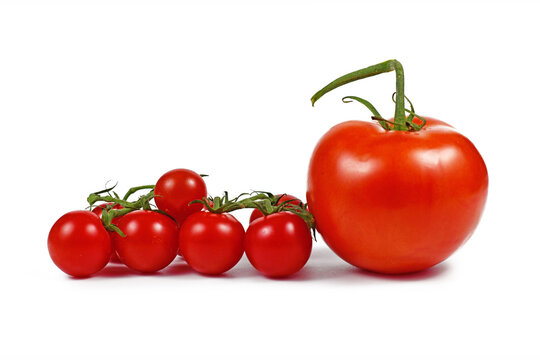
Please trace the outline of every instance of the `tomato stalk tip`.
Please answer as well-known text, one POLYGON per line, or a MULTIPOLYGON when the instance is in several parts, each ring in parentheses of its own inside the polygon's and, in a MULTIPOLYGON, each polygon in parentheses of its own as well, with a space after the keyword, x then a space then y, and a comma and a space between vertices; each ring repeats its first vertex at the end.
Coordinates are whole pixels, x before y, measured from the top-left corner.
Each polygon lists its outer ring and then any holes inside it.
POLYGON ((344 100, 349 99, 357 101, 363 104, 371 111, 373 115, 372 119, 377 120, 382 127, 387 130, 408 131, 416 131, 421 129, 425 123, 425 119, 416 115, 409 99, 407 99, 404 93, 404 71, 400 62, 394 59, 358 70, 342 76, 331 82, 313 95, 311 99, 312 107, 317 100, 327 93, 339 87, 354 81, 377 75, 383 73, 395 71, 396 75, 395 110, 393 121, 388 121, 382 117, 371 103, 364 99, 353 96, 349 96, 342 98, 343 102, 352 102, 344 100), (413 121, 416 116, 422 120, 422 125, 417 124, 413 121), (405 100, 407 100, 411 106, 410 110, 405 108, 405 100), (405 115, 409 112, 409 116, 405 115))

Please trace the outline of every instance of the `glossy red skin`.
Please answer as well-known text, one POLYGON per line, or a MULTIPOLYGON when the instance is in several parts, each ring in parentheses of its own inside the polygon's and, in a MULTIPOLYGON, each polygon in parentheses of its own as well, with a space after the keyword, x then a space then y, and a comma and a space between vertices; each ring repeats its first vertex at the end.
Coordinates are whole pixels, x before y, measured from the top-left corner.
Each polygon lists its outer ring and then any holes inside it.
MULTIPOLYGON (((206 206, 203 206, 202 210, 200 211, 208 212, 208 210, 206 206)), ((213 202, 210 200, 208 200, 208 202, 211 208, 213 206, 213 202)), ((182 255, 180 251, 178 252, 178 256, 182 257, 182 255)))
POLYGON ((121 236, 115 232, 111 233, 113 243, 120 261, 130 268, 145 273, 150 273, 158 271, 166 267, 173 261, 177 254, 178 250, 178 228, 176 223, 172 219, 165 215, 155 212, 147 210, 137 210, 122 216, 118 221, 117 225, 127 237, 121 236))
POLYGON ((187 263, 195 270, 200 273, 208 275, 219 275, 233 268, 240 260, 244 252, 243 242, 245 231, 241 223, 230 214, 217 214, 206 211, 202 211, 191 215, 185 220, 180 229, 179 236, 179 240, 180 252, 187 263))
MULTIPOLYGON (((94 213, 101 219, 102 217, 102 210, 108 205, 112 205, 112 203, 107 203, 105 204, 101 204, 95 207, 92 211, 94 213)), ((114 249, 113 248, 112 254, 110 260, 110 262, 115 263, 121 263, 121 262, 116 253, 114 249)), ((113 205, 113 209, 120 209, 124 208, 119 204, 113 205)), ((114 218, 111 222, 115 225, 118 219, 118 218, 114 218)))
POLYGON ((108 263, 111 256, 112 248, 111 240, 108 233, 103 226, 98 216, 90 211, 73 211, 67 213, 57 220, 51 229, 48 238, 48 249, 52 260, 61 270, 70 275, 76 277, 87 277, 101 270, 108 263))
POLYGON ((270 277, 284 277, 292 275, 301 269, 307 262, 310 256, 312 248, 312 240, 310 231, 304 220, 300 217, 290 212, 281 212, 259 218, 251 223, 246 233, 244 244, 246 255, 251 264, 260 272, 264 275, 270 277))
POLYGON ((194 200, 201 199, 207 196, 207 191, 205 183, 203 179, 199 174, 187 169, 176 169, 168 172, 161 176, 157 182, 154 190, 155 196, 154 200, 158 208, 170 215, 180 224, 191 214, 200 211, 204 206, 198 203, 189 205, 194 200))
MULTIPOLYGON (((280 194, 275 196, 279 198, 278 203, 279 204, 280 204, 291 199, 290 204, 299 205, 301 204, 301 200, 294 196, 286 194, 280 194)), ((251 214, 249 221, 250 223, 254 221, 254 220, 264 216, 262 212, 258 209, 254 209, 251 214)))
POLYGON ((344 260, 358 267, 377 272, 393 274, 419 271, 430 267, 446 259, 471 236, 479 221, 486 201, 488 188, 488 175, 484 161, 475 147, 469 140, 447 124, 438 120, 427 118, 427 124, 418 132, 386 131, 376 123, 353 121, 342 123, 332 128, 321 138, 312 155, 308 173, 307 199, 310 209, 316 220, 319 231, 330 248, 344 260))

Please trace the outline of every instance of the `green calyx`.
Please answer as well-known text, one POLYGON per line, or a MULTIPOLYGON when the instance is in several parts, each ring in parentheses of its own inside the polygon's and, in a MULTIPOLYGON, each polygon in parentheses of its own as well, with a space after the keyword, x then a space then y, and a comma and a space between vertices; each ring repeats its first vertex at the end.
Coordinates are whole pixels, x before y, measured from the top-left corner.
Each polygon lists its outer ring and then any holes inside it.
MULTIPOLYGON (((279 196, 274 196, 271 192, 256 191, 251 193, 243 193, 233 198, 229 198, 228 192, 224 192, 223 197, 205 197, 191 202, 190 204, 197 203, 201 203, 210 212, 219 214, 226 213, 245 208, 251 208, 260 210, 265 216, 285 211, 294 213, 299 216, 306 222, 307 226, 315 232, 315 221, 313 215, 307 210, 307 206, 301 202, 299 205, 291 203, 295 200, 280 201, 283 195, 279 196)), ((150 202, 155 196, 154 191, 155 185, 146 185, 130 188, 122 198, 114 191, 115 185, 113 186, 90 194, 87 199, 90 212, 97 203, 106 203, 102 212, 102 222, 105 228, 110 231, 114 231, 123 237, 127 236, 111 221, 115 218, 139 209, 154 211, 169 216, 168 214, 158 209, 154 209, 150 202), (147 189, 151 191, 141 196, 136 201, 130 201, 129 197, 138 191, 147 189), (121 205, 122 209, 115 209, 115 205, 121 205)))
POLYGON ((103 209, 101 219, 105 228, 110 231, 114 231, 124 238, 126 236, 117 226, 112 223, 113 219, 139 209, 155 211, 163 214, 169 216, 165 213, 159 210, 151 208, 153 205, 149 202, 155 197, 154 190, 154 185, 146 185, 130 188, 122 198, 113 190, 117 186, 115 185, 111 187, 92 193, 88 196, 87 201, 89 204, 89 210, 91 211, 96 203, 101 202, 107 203, 103 209), (150 191, 144 195, 140 196, 136 201, 129 201, 129 197, 133 194, 143 189, 149 189, 150 191), (122 209, 113 209, 117 205, 121 205, 122 209))
POLYGON ((395 104, 395 109, 394 120, 390 121, 383 118, 373 105, 367 100, 354 96, 347 96, 342 99, 343 102, 348 103, 353 101, 358 101, 369 109, 373 115, 372 119, 378 121, 381 126, 386 130, 391 131, 418 131, 425 125, 426 120, 415 113, 414 108, 410 100, 404 95, 404 72, 401 63, 396 60, 390 60, 344 75, 333 81, 313 95, 311 99, 313 107, 315 102, 325 94, 336 88, 357 80, 388 72, 395 71, 396 75, 396 91, 392 98, 395 104), (405 100, 409 103, 410 109, 405 108, 405 100), (417 125, 415 118, 421 119, 421 123, 417 125))
POLYGON ((224 192, 224 196, 220 197, 206 197, 200 200, 195 200, 190 203, 200 203, 204 205, 208 211, 219 214, 231 212, 240 209, 249 208, 258 209, 266 216, 276 213, 286 211, 291 212, 301 217, 306 223, 310 229, 315 229, 315 221, 313 215, 307 210, 306 205, 302 203, 298 205, 291 203, 295 200, 289 200, 279 203, 283 195, 279 196, 274 196, 271 192, 258 191, 250 193, 243 193, 234 198, 229 199, 228 192, 224 192), (244 198, 241 197, 248 196, 244 198))

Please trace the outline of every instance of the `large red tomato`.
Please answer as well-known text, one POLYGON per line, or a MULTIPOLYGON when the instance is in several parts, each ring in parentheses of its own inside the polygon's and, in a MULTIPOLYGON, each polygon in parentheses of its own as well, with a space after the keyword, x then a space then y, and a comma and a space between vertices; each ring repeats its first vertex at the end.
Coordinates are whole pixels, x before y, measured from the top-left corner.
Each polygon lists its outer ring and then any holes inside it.
POLYGON ((332 128, 321 138, 312 155, 308 174, 307 201, 317 223, 318 229, 326 242, 334 252, 349 263, 368 270, 385 273, 406 273, 425 269, 446 259, 471 236, 479 221, 486 201, 488 186, 488 174, 483 159, 471 141, 444 122, 428 118, 426 124, 420 131, 387 131, 376 123, 357 121, 344 122, 332 128))

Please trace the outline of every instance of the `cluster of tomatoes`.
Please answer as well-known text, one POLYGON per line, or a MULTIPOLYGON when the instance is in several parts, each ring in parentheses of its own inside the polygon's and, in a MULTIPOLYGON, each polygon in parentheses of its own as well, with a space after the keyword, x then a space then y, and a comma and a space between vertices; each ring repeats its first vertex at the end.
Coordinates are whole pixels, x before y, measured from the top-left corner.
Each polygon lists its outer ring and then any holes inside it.
POLYGON ((309 163, 306 195, 310 210, 295 197, 259 192, 247 198, 208 197, 204 181, 200 175, 186 169, 177 169, 164 174, 156 184, 133 188, 121 199, 108 189, 89 195, 90 207, 99 205, 91 211, 75 211, 62 216, 53 227, 49 236, 49 249, 52 259, 59 268, 72 276, 88 276, 104 268, 111 256, 131 268, 143 272, 153 272, 164 268, 180 253, 191 267, 201 273, 215 275, 231 269, 245 253, 253 266, 266 276, 279 277, 290 275, 303 267, 310 256, 312 244, 310 229, 316 228, 330 248, 345 261, 360 268, 387 274, 400 274, 424 270, 446 259, 470 238, 479 222, 486 202, 488 189, 488 172, 482 157, 471 141, 444 122, 416 114, 412 102, 405 96, 403 66, 396 60, 390 60, 343 75, 326 85, 311 97, 312 105, 328 92, 357 80, 392 71, 396 73, 395 111, 394 117, 385 120, 369 101, 355 96, 344 96, 343 102, 357 101, 369 108, 376 122, 348 121, 332 127, 317 143, 309 163), (229 212, 243 208, 255 208, 247 231, 229 212), (143 189, 150 189, 149 193, 133 203, 128 200, 130 195, 143 189), (152 210, 150 202, 153 198, 157 208, 152 210))
POLYGON ((48 250, 53 261, 63 272, 76 277, 87 277, 101 270, 110 262, 119 262, 134 270, 144 273, 156 272, 166 267, 179 255, 197 272, 209 275, 221 274, 233 268, 245 253, 251 264, 261 273, 270 277, 283 277, 295 273, 305 265, 311 255, 312 241, 310 229, 314 227, 314 221, 306 207, 296 198, 289 195, 273 195, 269 193, 243 194, 231 200, 226 192, 224 197, 208 197, 205 183, 201 175, 186 169, 174 169, 161 176, 155 185, 133 188, 122 198, 108 189, 90 195, 88 199, 91 209, 66 213, 53 225, 48 238, 48 250), (230 212, 241 208, 254 208, 247 231, 230 212), (149 193, 134 201, 129 201, 129 196, 142 189, 150 189, 149 193), (154 199, 156 209, 149 202, 154 199))

